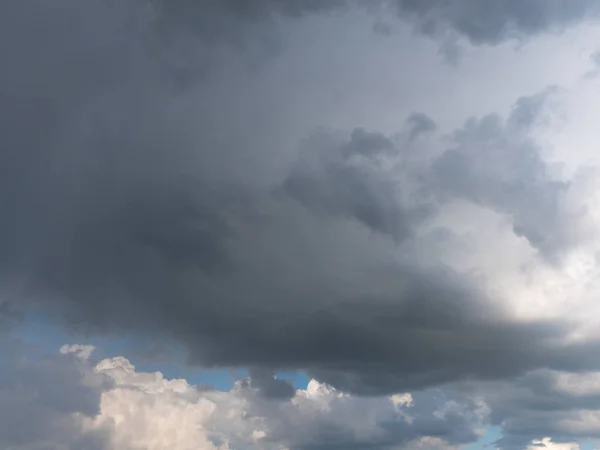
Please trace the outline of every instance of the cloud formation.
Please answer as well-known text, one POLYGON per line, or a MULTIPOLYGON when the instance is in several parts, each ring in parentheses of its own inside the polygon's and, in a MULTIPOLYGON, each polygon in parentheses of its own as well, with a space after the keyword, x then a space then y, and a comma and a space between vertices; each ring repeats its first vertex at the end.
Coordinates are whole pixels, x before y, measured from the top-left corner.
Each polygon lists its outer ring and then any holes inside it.
MULTIPOLYGON (((569 342, 574 324, 560 320, 561 309, 549 297, 546 311, 517 304, 544 287, 550 277, 560 283, 562 271, 543 262, 546 251, 568 250, 578 242, 565 236, 569 207, 562 196, 569 183, 552 180, 528 132, 529 115, 524 119, 518 114, 530 100, 522 99, 504 126, 497 115, 471 120, 454 134, 456 145, 434 157, 430 165, 411 159, 410 134, 393 139, 356 129, 346 141, 320 134, 306 142, 283 184, 268 190, 199 179, 197 183, 183 184, 164 163, 161 171, 147 160, 134 174, 150 169, 149 177, 119 179, 114 172, 137 147, 124 146, 108 173, 84 175, 79 190, 83 204, 64 194, 56 178, 40 193, 51 196, 54 209, 70 208, 72 213, 52 216, 58 221, 25 238, 38 246, 23 245, 34 252, 33 264, 20 274, 32 283, 31 288, 56 297, 50 305, 64 308, 72 322, 91 329, 138 329, 176 338, 188 346, 192 362, 220 366, 262 366, 269 369, 304 369, 335 386, 359 393, 382 393, 469 377, 503 377, 541 366, 577 370, 597 367, 585 354, 598 348, 596 339, 569 342), (489 241, 461 237, 460 211, 466 208, 482 230, 488 229, 514 249, 506 261, 486 260, 480 255, 490 252, 489 241), (510 278, 513 292, 493 293, 510 278), (522 272, 517 263, 538 265, 534 273, 522 272), (490 279, 482 282, 472 271, 472 264, 490 279), (119 196, 105 191, 119 185, 119 196), (526 279, 534 276, 533 288, 526 279)), ((577 230, 577 215, 567 222, 577 230)))
POLYGON ((236 28, 241 24, 259 20, 267 21, 279 15, 297 17, 365 5, 374 10, 381 8, 395 12, 398 18, 407 22, 419 32, 433 37, 451 37, 453 33, 465 37, 473 45, 496 45, 508 39, 522 39, 543 33, 560 31, 597 16, 600 11, 598 5, 590 0, 552 0, 548 1, 532 0, 525 2, 495 0, 484 5, 474 0, 455 0, 448 2, 437 0, 418 1, 414 0, 380 0, 370 3, 353 0, 337 0, 326 2, 307 0, 250 0, 245 2, 231 1, 211 1, 195 2, 183 1, 175 3, 161 0, 154 0, 153 4, 161 20, 179 27, 183 22, 206 38, 235 36, 236 28))
POLYGON ((355 398, 312 379, 306 389, 293 390, 292 396, 275 398, 262 395, 263 377, 242 379, 228 392, 201 389, 182 380, 164 378, 160 372, 150 373, 138 372, 126 358, 120 356, 95 362, 90 359, 92 349, 84 346, 64 346, 61 350, 62 355, 49 357, 42 364, 4 364, 0 391, 2 398, 0 413, 3 418, 1 440, 3 447, 30 450, 41 448, 96 449, 100 450, 173 449, 223 450, 253 448, 276 449, 357 448, 397 448, 432 441, 444 448, 471 441, 478 436, 478 410, 454 407, 450 399, 436 400, 429 395, 413 398, 408 394, 371 399, 355 398))
MULTIPOLYGON (((597 348, 596 339, 573 343, 566 341, 576 324, 561 321, 550 298, 546 314, 532 314, 514 305, 553 278, 569 283, 560 268, 549 267, 537 254, 562 257, 583 241, 594 218, 568 196, 573 182, 552 176, 530 131, 548 93, 519 99, 507 119, 495 114, 471 119, 454 133, 449 149, 435 136, 435 122, 425 115, 411 114, 399 136, 390 136, 357 128, 349 136, 323 131, 303 141, 293 163, 270 166, 273 148, 259 149, 279 110, 254 115, 255 123, 241 125, 252 109, 268 106, 264 99, 244 107, 236 118, 231 83, 209 78, 181 92, 164 76, 161 52, 144 38, 154 33, 154 15, 134 2, 108 8, 102 1, 76 5, 64 0, 65 8, 47 8, 43 26, 26 20, 41 6, 34 2, 6 2, 2 7, 4 42, 19 42, 0 83, 3 91, 1 189, 5 220, 1 227, 2 277, 21 284, 21 304, 59 309, 73 327, 101 332, 119 330, 149 331, 176 338, 188 347, 191 361, 207 365, 303 369, 336 386, 360 393, 378 393, 469 377, 503 377, 541 366, 565 369, 596 368, 584 354, 597 348), (494 241, 465 237, 464 210, 478 223, 478 236, 493 232, 494 241), (501 241, 507 260, 489 262, 483 255, 497 252, 501 241), (41 36, 44 29, 49 31, 41 47, 25 36, 41 36), (138 28, 108 34, 103 28, 122 30, 130 19, 138 28), (536 267, 534 274, 520 271, 521 265, 536 267), (511 292, 497 291, 510 278, 511 292), (69 20, 76 27, 56 33, 69 20)), ((217 8, 220 14, 251 18, 272 10, 256 3, 257 12, 217 8)), ((160 14, 180 13, 163 4, 160 14)))
MULTIPOLYGON (((10 358, 5 354, 0 362, 1 372, 0 379, 0 445, 4 448, 13 448, 21 450, 29 450, 45 448, 54 449, 60 448, 101 450, 108 448, 108 430, 102 427, 91 429, 85 427, 86 421, 98 414, 100 400, 103 390, 109 387, 109 380, 96 377, 90 369, 68 356, 60 357, 49 357, 33 363, 25 358, 10 358)), ((23 345, 21 352, 28 349, 23 345)))
MULTIPOLYGON (((322 90, 312 88, 326 76, 316 69, 322 62, 307 47, 323 40, 323 29, 343 30, 383 17, 405 30, 418 31, 411 43, 450 50, 460 45, 499 56, 501 44, 585 25, 598 16, 598 2, 586 1, 461 1, 380 1, 366 9, 361 1, 74 1, 5 0, 0 5, 0 205, 5 220, 0 221, 0 332, 14 319, 34 312, 75 333, 149 336, 174 340, 185 349, 189 363, 207 367, 249 367, 249 376, 228 393, 204 392, 186 383, 137 372, 124 357, 91 364, 90 348, 64 347, 64 355, 35 363, 17 358, 9 343, 1 346, 12 367, 0 379, 0 391, 15 413, 0 431, 3 446, 54 444, 56 448, 187 448, 196 441, 208 448, 263 445, 274 448, 421 448, 462 446, 477 439, 480 427, 489 423, 503 429, 502 448, 523 448, 537 440, 549 446, 597 436, 594 381, 600 368, 597 314, 600 201, 596 166, 586 162, 568 170, 551 156, 552 146, 542 134, 556 111, 552 99, 565 93, 559 88, 542 86, 482 113, 471 100, 447 108, 448 91, 427 92, 429 72, 388 85, 373 98, 408 108, 395 107, 394 129, 349 122, 372 114, 345 110, 344 93, 359 85, 374 93, 388 66, 347 68, 347 48, 334 43, 325 55, 341 68, 322 90), (305 371, 314 379, 305 391, 274 375, 280 369, 305 371), (29 442, 13 424, 35 405, 29 442), (561 387, 565 377, 576 380, 583 393, 561 387), (424 108, 410 99, 435 97, 434 107, 424 108), (335 109, 318 98, 331 89, 335 109), (298 58, 280 63, 290 47, 298 58), (408 405, 398 393, 409 392, 414 406, 408 405), (52 391, 42 384, 44 379, 57 380, 52 391), (134 437, 125 431, 135 425, 142 432, 134 437), (440 388, 447 401, 432 400, 440 388), (69 390, 61 402, 52 395, 69 390), (183 422, 185 431, 169 433, 183 422)), ((420 64, 425 56, 409 50, 400 65, 420 64)), ((433 66, 450 79, 450 68, 433 66)))
POLYGON ((439 0, 424 1, 412 0, 397 0, 396 3, 400 16, 406 15, 416 22, 419 31, 433 35, 446 33, 450 30, 463 35, 474 44, 479 45, 485 44, 494 45, 508 39, 521 39, 525 37, 551 31, 559 31, 598 14, 598 4, 588 0, 567 1, 563 0, 540 1, 536 0, 523 2, 498 0, 483 4, 474 0, 461 0, 446 2, 439 0))
POLYGON ((469 382, 407 393, 376 397, 355 397, 312 379, 305 389, 293 389, 290 395, 281 396, 265 395, 265 375, 255 373, 241 379, 228 391, 218 391, 193 385, 182 379, 167 379, 159 372, 140 372, 123 356, 94 360, 92 346, 69 345, 61 348, 60 355, 48 356, 42 362, 4 361, 0 386, 2 425, 1 441, 4 446, 21 450, 44 448, 93 448, 101 450, 174 449, 224 450, 253 448, 274 449, 305 449, 350 448, 375 449, 435 448, 444 449, 459 448, 480 438, 486 425, 492 424, 501 428, 504 434, 495 444, 500 449, 535 448, 578 448, 577 441, 598 437, 600 429, 597 419, 598 373, 576 375, 565 372, 538 370, 526 374, 515 381, 469 382))

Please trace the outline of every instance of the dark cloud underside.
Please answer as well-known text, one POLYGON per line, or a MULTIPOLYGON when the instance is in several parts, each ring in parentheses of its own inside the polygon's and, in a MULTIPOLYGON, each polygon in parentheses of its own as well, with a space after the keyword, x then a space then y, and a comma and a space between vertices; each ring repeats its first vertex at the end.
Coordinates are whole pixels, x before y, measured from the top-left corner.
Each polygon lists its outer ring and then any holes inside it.
MULTIPOLYGON (((514 218, 514 231, 542 253, 555 256, 572 243, 572 234, 565 231, 559 199, 567 185, 552 179, 527 132, 536 103, 522 100, 507 121, 494 115, 473 119, 455 133, 451 147, 415 178, 405 174, 407 147, 435 133, 436 123, 423 113, 410 116, 402 141, 358 128, 344 139, 318 135, 302 146, 295 163, 277 173, 270 161, 278 156, 269 138, 277 133, 281 114, 267 95, 252 97, 239 87, 251 77, 228 44, 228 37, 251 47, 245 36, 260 37, 262 26, 330 9, 321 2, 140 2, 5 0, 0 5, 0 53, 3 57, 0 87, 0 277, 6 286, 18 286, 14 299, 23 309, 35 304, 63 314, 71 326, 98 332, 148 331, 179 339, 189 351, 191 362, 217 366, 240 366, 305 369, 338 386, 361 393, 381 393, 473 376, 492 377, 511 375, 541 366, 580 369, 598 364, 585 356, 598 345, 582 344, 566 348, 551 344, 570 330, 555 322, 513 323, 497 299, 478 284, 475 277, 437 264, 423 265, 414 254, 417 234, 449 200, 465 200, 514 218)), ((401 14, 429 35, 443 26, 463 34, 476 44, 497 44, 513 31, 527 35, 567 25, 595 13, 596 2, 493 2, 485 9, 480 2, 395 2, 401 14)), ((267 396, 286 397, 290 387, 262 375, 257 380, 267 396)))

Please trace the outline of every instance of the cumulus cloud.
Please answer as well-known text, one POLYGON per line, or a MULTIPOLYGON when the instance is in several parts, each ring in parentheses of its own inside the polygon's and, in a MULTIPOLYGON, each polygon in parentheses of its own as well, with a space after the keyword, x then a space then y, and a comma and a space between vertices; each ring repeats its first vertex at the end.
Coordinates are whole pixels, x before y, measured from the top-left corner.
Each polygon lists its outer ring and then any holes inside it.
POLYGON ((437 399, 429 393, 412 398, 409 394, 376 398, 356 398, 313 380, 303 389, 294 390, 290 397, 265 398, 263 394, 264 376, 253 375, 237 382, 229 392, 201 389, 182 380, 164 378, 160 372, 149 373, 138 372, 125 357, 116 357, 92 362, 90 348, 79 346, 66 346, 61 349, 61 355, 49 358, 45 363, 18 367, 9 364, 4 367, 0 395, 6 400, 9 395, 12 401, 1 403, 0 410, 4 418, 0 438, 4 447, 25 450, 41 448, 90 448, 123 450, 136 449, 158 450, 163 448, 214 450, 254 448, 274 449, 345 448, 404 448, 408 445, 420 447, 429 440, 442 447, 470 442, 478 436, 481 417, 475 407, 459 407, 448 397, 437 399), (20 380, 18 388, 13 392, 16 380, 20 380), (77 358, 68 358, 73 352, 77 358))
POLYGON ((581 374, 543 370, 532 371, 512 381, 466 382, 387 396, 356 397, 312 379, 305 388, 293 389, 291 395, 265 396, 265 374, 254 372, 236 382, 228 392, 198 387, 182 379, 167 379, 159 372, 140 372, 123 356, 94 360, 92 346, 64 345, 58 354, 37 362, 14 359, 3 361, 0 382, 0 414, 3 418, 0 439, 4 447, 22 450, 49 449, 156 450, 164 448, 214 450, 255 448, 272 449, 309 449, 342 448, 380 449, 456 449, 480 439, 486 425, 499 426, 504 435, 493 445, 500 449, 539 448, 578 449, 580 441, 599 437, 600 433, 597 404, 600 391, 598 372, 581 374))

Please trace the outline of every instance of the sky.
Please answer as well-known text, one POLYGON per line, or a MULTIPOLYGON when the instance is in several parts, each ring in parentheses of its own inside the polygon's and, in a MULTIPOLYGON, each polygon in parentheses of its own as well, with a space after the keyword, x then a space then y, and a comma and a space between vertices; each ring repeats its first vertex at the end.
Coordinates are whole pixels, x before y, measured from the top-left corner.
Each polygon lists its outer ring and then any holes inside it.
POLYGON ((5 0, 0 3, 0 374, 0 449, 21 450, 596 450, 600 442, 600 167, 597 148, 600 143, 600 3, 592 0, 5 0))

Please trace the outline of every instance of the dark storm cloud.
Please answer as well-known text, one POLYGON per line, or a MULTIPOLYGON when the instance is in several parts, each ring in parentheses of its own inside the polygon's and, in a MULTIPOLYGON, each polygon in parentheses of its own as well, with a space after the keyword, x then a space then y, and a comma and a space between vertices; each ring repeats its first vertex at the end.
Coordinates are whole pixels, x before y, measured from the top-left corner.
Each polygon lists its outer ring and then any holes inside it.
MULTIPOLYGON (((512 324, 502 306, 472 278, 439 264, 424 266, 414 254, 413 230, 433 216, 444 197, 412 195, 397 167, 404 167, 403 154, 388 137, 358 129, 343 142, 318 136, 303 145, 297 162, 281 175, 270 166, 279 147, 268 145, 282 115, 268 96, 252 96, 238 87, 252 78, 232 61, 222 62, 228 69, 181 87, 171 77, 171 48, 156 45, 156 14, 142 3, 62 0, 58 3, 8 0, 0 3, 0 51, 4 57, 0 80, 0 205, 3 219, 0 225, 0 275, 4 283, 24 287, 10 298, 24 309, 34 303, 66 316, 70 325, 86 331, 145 331, 176 338, 188 348, 191 362, 217 366, 255 366, 268 369, 303 368, 336 385, 361 393, 388 392, 470 376, 499 377, 543 365, 581 368, 593 363, 580 357, 593 347, 556 348, 547 343, 569 331, 567 326, 554 323, 512 324)), ((455 137, 455 145, 434 165, 433 180, 453 197, 463 197, 515 217, 515 230, 545 251, 554 248, 553 237, 562 243, 555 201, 563 185, 550 180, 534 145, 510 124, 492 116, 470 121, 455 137)), ((209 3, 220 14, 254 18, 270 10, 271 3, 209 3), (257 13, 238 9, 257 7, 257 13)), ((161 14, 193 19, 195 10, 169 10, 165 2, 161 14)), ((203 66, 223 55, 202 36, 197 45, 212 49, 203 66)), ((433 128, 422 116, 414 123, 425 131, 433 128)))
POLYGON ((159 12, 162 20, 177 24, 186 23, 193 29, 209 37, 236 36, 236 27, 241 22, 272 18, 278 15, 297 17, 307 14, 321 13, 359 5, 368 8, 389 7, 397 12, 399 18, 406 21, 423 34, 439 37, 448 37, 450 31, 466 37, 473 45, 496 45, 508 39, 520 39, 545 32, 560 31, 589 18, 596 17, 600 10, 600 6, 592 0, 494 0, 483 3, 476 0, 378 0, 374 1, 334 0, 325 2, 316 0, 249 0, 245 1, 231 0, 221 1, 207 0, 203 1, 181 0, 177 1, 153 0, 154 4, 159 12))
POLYGON ((221 31, 232 32, 232 29, 218 30, 215 26, 223 24, 210 24, 206 18, 213 16, 220 16, 224 18, 243 20, 263 19, 270 16, 281 15, 296 17, 306 14, 327 12, 356 2, 345 0, 333 0, 325 2, 318 0, 215 0, 178 0, 174 1, 162 0, 148 0, 154 6, 162 19, 173 22, 179 25, 182 21, 186 21, 191 26, 198 31, 203 32, 209 31, 211 26, 214 33, 221 31))
POLYGON ((313 138, 305 144, 298 161, 294 164, 288 177, 283 184, 285 192, 311 209, 336 215, 343 215, 355 218, 373 230, 389 235, 399 242, 409 235, 411 227, 428 215, 428 205, 406 206, 402 205, 400 187, 393 173, 386 172, 382 167, 378 157, 395 154, 395 144, 382 134, 357 129, 352 132, 349 142, 338 145, 331 143, 326 139, 313 138), (365 160, 355 160, 356 155, 364 156, 365 160))
POLYGON ((416 22, 417 29, 426 35, 443 36, 452 31, 464 36, 474 45, 496 45, 508 39, 519 39, 549 31, 560 31, 590 17, 595 17, 600 11, 598 3, 592 0, 495 0, 483 2, 476 0, 456 0, 452 1, 436 0, 394 0, 400 16, 416 22))

